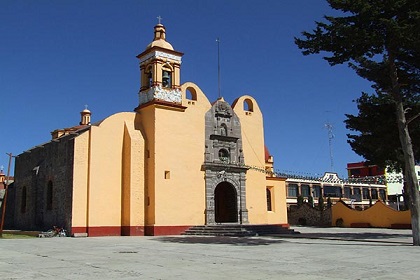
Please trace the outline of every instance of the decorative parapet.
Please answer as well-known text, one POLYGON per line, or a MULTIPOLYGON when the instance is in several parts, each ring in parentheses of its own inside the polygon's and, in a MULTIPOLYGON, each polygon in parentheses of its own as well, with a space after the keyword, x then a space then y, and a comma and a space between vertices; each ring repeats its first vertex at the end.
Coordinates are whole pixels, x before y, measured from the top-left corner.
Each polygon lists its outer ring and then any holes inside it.
POLYGON ((179 63, 180 65, 181 63, 181 56, 176 55, 165 52, 159 51, 155 51, 149 53, 144 56, 140 57, 140 64, 148 60, 148 59, 155 58, 166 59, 170 59, 179 63))
POLYGON ((139 104, 141 105, 149 102, 155 99, 156 100, 161 100, 173 103, 176 103, 181 104, 182 100, 182 97, 180 89, 166 88, 162 88, 160 84, 150 88, 146 91, 140 91, 139 94, 139 104))

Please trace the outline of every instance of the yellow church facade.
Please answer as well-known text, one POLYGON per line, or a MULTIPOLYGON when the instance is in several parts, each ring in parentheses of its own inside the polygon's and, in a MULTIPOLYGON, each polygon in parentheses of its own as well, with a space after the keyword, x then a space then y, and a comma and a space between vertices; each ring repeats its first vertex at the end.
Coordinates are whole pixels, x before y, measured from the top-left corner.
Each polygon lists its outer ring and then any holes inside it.
POLYGON ((192 226, 228 224, 249 225, 275 225, 288 228, 286 201, 285 178, 273 177, 270 172, 273 162, 265 147, 263 116, 256 100, 247 94, 238 98, 230 105, 222 97, 212 103, 196 84, 189 82, 180 85, 182 53, 174 50, 171 44, 166 41, 166 31, 164 25, 159 24, 154 27, 154 39, 138 57, 140 66, 140 80, 139 103, 133 112, 117 113, 97 123, 90 124, 90 111, 83 110, 80 126, 69 129, 55 131, 51 142, 33 148, 18 156, 16 160, 14 193, 13 226, 17 228, 34 229, 50 228, 54 225, 64 226, 72 234, 85 234, 89 236, 120 235, 157 235, 180 234, 192 226), (64 158, 57 163, 57 158, 64 158))

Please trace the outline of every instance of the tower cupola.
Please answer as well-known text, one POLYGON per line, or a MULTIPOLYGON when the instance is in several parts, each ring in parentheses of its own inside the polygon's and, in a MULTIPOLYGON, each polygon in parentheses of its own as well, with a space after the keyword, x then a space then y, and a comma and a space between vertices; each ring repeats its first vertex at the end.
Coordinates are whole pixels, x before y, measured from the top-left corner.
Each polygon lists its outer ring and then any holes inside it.
POLYGON ((80 112, 81 116, 81 120, 79 124, 82 125, 90 125, 91 123, 91 111, 87 109, 87 105, 86 105, 84 110, 80 112))
POLYGON ((168 42, 166 40, 166 31, 165 27, 161 24, 157 24, 154 28, 154 37, 153 41, 145 48, 148 49, 154 47, 159 47, 164 48, 170 50, 174 50, 173 46, 168 42))
POLYGON ((163 25, 159 23, 159 24, 155 26, 155 33, 154 31, 155 35, 154 40, 162 39, 165 40, 166 33, 165 29, 163 25))
POLYGON ((151 102, 164 102, 170 104, 181 104, 182 98, 180 88, 180 70, 181 60, 183 53, 174 50, 174 49, 170 43, 166 41, 166 28, 159 22, 154 28, 154 38, 152 42, 148 44, 145 50, 136 57, 140 60, 140 77, 139 106, 151 102))

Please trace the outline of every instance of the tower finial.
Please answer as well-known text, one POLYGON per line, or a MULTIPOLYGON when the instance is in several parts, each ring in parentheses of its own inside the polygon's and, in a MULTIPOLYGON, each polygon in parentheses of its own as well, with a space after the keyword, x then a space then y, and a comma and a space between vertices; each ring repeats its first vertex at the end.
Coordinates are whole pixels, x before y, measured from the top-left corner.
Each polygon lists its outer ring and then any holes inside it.
POLYGON ((160 17, 156 17, 159 19, 159 23, 154 27, 154 41, 158 40, 162 40, 166 41, 166 33, 165 28, 161 23, 161 19, 163 19, 159 16, 160 17))
POLYGON ((156 18, 158 19, 158 24, 161 24, 161 20, 163 19, 160 15, 156 18))

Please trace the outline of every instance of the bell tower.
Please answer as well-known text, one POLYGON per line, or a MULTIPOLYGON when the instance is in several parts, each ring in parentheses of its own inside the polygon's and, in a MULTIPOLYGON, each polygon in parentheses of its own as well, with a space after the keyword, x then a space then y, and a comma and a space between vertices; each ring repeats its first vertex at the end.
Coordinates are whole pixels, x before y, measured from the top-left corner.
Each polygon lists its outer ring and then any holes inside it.
POLYGON ((139 94, 139 106, 155 101, 158 101, 170 104, 175 104, 180 105, 182 101, 180 87, 180 70, 181 60, 183 53, 174 50, 174 49, 170 43, 166 41, 166 32, 165 28, 160 22, 160 17, 159 22, 154 28, 154 40, 147 46, 145 50, 137 56, 140 66, 140 80, 141 82, 139 94))

